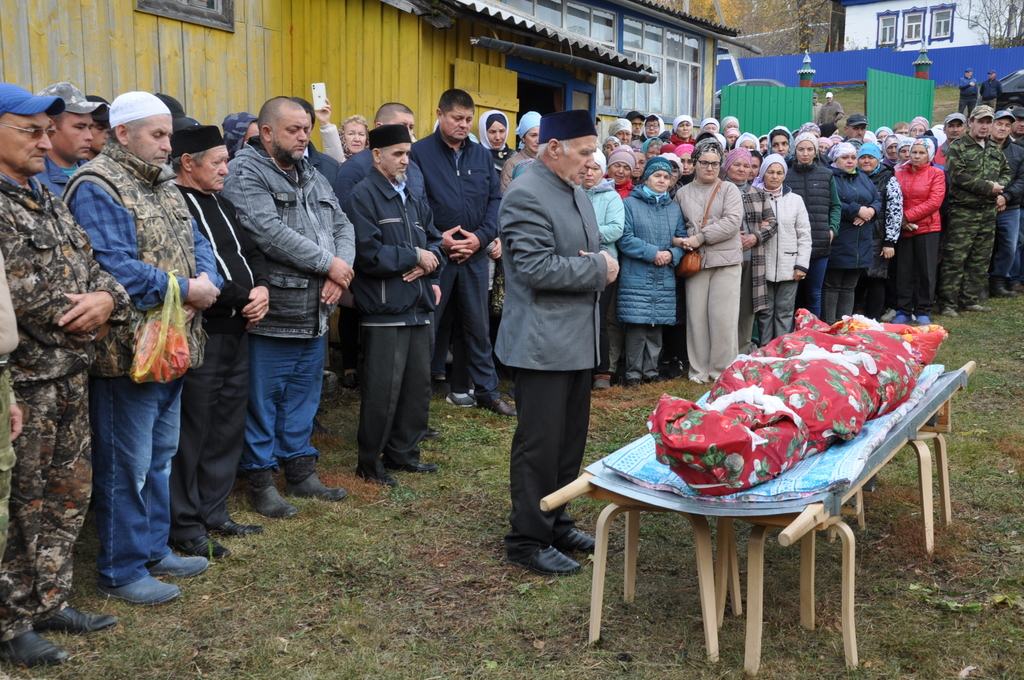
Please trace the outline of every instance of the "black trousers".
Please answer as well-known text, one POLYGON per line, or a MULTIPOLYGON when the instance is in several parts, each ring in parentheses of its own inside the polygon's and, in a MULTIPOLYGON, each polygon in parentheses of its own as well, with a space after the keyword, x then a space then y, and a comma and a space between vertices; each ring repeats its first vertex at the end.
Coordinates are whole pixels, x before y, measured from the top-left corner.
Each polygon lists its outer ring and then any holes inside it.
POLYGON ((585 448, 589 423, 592 369, 572 371, 545 371, 517 368, 515 382, 518 423, 512 442, 510 466, 510 484, 512 507, 510 518, 511 530, 504 536, 509 559, 523 559, 567 534, 576 525, 563 506, 547 512, 540 511, 540 499, 578 478, 585 448))
POLYGON ((433 328, 429 325, 413 326, 364 326, 362 330, 364 366, 360 381, 361 399, 358 434, 358 468, 361 473, 377 477, 385 472, 381 455, 394 466, 418 462, 420 455, 419 443, 427 430, 431 389, 430 359, 433 328))
POLYGON ((896 286, 897 290, 897 310, 909 315, 930 315, 934 302, 941 231, 900 238, 897 260, 896 286))
POLYGON ((234 484, 244 442, 248 397, 249 371, 249 352, 248 333, 234 334, 210 334, 206 340, 204 363, 199 368, 191 369, 184 375, 181 399, 181 419, 178 449, 172 460, 169 479, 171 520, 170 537, 171 542, 184 542, 206 534, 208 529, 219 527, 230 519, 226 505, 226 500, 234 484))

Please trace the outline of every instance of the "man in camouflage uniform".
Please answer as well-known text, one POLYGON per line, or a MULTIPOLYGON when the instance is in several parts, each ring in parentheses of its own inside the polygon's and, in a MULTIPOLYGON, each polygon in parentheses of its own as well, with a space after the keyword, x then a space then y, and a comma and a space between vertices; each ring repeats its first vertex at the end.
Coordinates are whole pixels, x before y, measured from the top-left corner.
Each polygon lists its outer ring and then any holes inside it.
POLYGON ((72 581, 72 548, 84 521, 91 494, 90 439, 88 416, 87 370, 94 357, 94 341, 114 323, 125 323, 129 317, 129 300, 123 288, 93 260, 89 239, 61 201, 33 176, 42 171, 48 146, 49 115, 59 114, 65 106, 59 97, 35 97, 14 85, 0 84, 0 246, 4 256, 10 295, 18 323, 19 343, 10 360, 15 392, 24 412, 24 431, 15 444, 17 460, 12 470, 9 532, 0 572, 0 656, 25 665, 61 663, 68 654, 35 632, 45 630, 79 633, 101 630, 117 623, 116 616, 82 614, 66 604, 72 581))
MULTIPOLYGON (((190 319, 187 335, 192 367, 201 366, 203 346, 200 311, 213 304, 223 283, 209 242, 199 233, 182 197, 171 181, 175 176, 168 165, 172 119, 167 106, 150 93, 131 92, 118 96, 110 106, 111 136, 101 154, 78 170, 65 189, 64 197, 76 218, 92 239, 100 265, 125 287, 139 313, 162 304, 173 272, 190 319)), ((90 417, 93 433, 94 494, 99 543, 99 591, 105 595, 136 604, 159 604, 180 595, 177 585, 161 582, 156 576, 192 576, 205 570, 209 563, 205 557, 179 557, 167 547, 170 526, 169 481, 171 459, 179 443, 181 380, 135 383, 129 376, 135 349, 132 333, 114 328, 98 346, 101 358, 90 369, 90 417)))
POLYGON ((16 458, 12 443, 20 434, 22 426, 22 415, 20 409, 16 404, 10 378, 8 362, 10 354, 17 348, 18 342, 16 319, 7 282, 5 264, 2 249, 0 249, 0 546, 6 546, 8 526, 8 502, 10 495, 11 470, 15 464, 16 458))
POLYGON ((946 164, 949 182, 948 205, 949 212, 938 277, 937 304, 942 316, 958 316, 957 307, 967 311, 991 311, 990 307, 980 305, 980 299, 993 251, 996 225, 997 199, 1011 179, 1009 167, 998 144, 987 140, 994 118, 994 112, 990 106, 980 105, 974 109, 968 122, 968 133, 950 143, 946 164))

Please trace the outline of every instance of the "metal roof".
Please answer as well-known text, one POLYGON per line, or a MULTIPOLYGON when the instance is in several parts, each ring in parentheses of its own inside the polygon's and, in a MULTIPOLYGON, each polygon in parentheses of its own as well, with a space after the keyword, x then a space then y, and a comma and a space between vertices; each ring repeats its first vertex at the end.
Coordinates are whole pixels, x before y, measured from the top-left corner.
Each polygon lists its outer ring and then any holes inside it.
POLYGON ((571 50, 578 50, 587 56, 605 63, 636 71, 654 72, 650 67, 612 50, 603 45, 518 11, 501 2, 486 0, 443 0, 457 10, 468 10, 519 30, 528 32, 558 44, 566 46, 571 50))
POLYGON ((649 9, 657 13, 664 14, 694 25, 702 27, 720 34, 726 36, 734 37, 739 35, 740 30, 710 20, 687 13, 664 4, 655 0, 630 0, 634 3, 649 9))

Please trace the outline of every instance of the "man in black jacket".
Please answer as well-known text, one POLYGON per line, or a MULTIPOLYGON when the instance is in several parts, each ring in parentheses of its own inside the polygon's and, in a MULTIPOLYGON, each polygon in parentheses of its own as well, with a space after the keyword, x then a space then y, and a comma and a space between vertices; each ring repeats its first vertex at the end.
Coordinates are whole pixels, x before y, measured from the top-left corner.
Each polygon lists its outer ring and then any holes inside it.
POLYGON ((374 163, 367 177, 353 189, 344 207, 354 227, 356 245, 355 272, 352 290, 361 319, 365 359, 361 387, 357 476, 380 485, 394 486, 398 483, 386 470, 420 473, 435 471, 438 466, 421 462, 419 444, 427 430, 430 395, 431 314, 440 299, 441 235, 434 226, 429 204, 409 191, 406 182, 412 138, 406 126, 395 124, 376 127, 369 134, 369 147, 374 163))
POLYGON ((208 535, 212 533, 229 536, 262 533, 262 526, 237 524, 230 517, 225 503, 234 483, 244 441, 249 375, 248 331, 261 320, 269 308, 269 276, 264 256, 237 221, 234 205, 220 195, 227 172, 228 151, 217 126, 196 126, 179 130, 172 135, 172 164, 177 174, 176 183, 201 233, 210 241, 224 285, 215 303, 203 312, 203 328, 207 334, 204 364, 188 371, 183 381, 179 446, 173 458, 169 483, 171 517, 170 546, 187 555, 220 558, 230 555, 230 551, 208 535))
MULTIPOLYGON (((436 226, 443 236, 442 247, 447 257, 440 281, 442 296, 436 315, 441 320, 447 304, 457 297, 466 344, 466 362, 472 386, 453 385, 448 400, 466 406, 478 405, 501 415, 516 416, 516 410, 501 398, 492 354, 487 307, 488 265, 485 249, 497 236, 497 214, 501 196, 500 181, 489 150, 469 139, 475 105, 471 96, 463 90, 453 89, 442 93, 437 107, 438 129, 432 134, 412 145, 411 159, 423 168, 427 195, 436 226), (463 404, 456 401, 456 395, 467 396, 473 387, 476 395, 463 404)), ((435 367, 442 362, 448 348, 438 344, 434 350, 435 367)))
POLYGON ((1024 147, 1014 144, 1010 138, 1011 129, 1014 122, 1014 113, 1005 110, 996 112, 989 140, 1001 146, 1010 170, 1010 180, 1003 192, 996 200, 997 210, 995 244, 989 281, 990 295, 994 297, 1018 297, 1018 292, 1008 288, 1007 283, 1017 252, 1017 241, 1019 237, 1021 200, 1024 195, 1024 147))

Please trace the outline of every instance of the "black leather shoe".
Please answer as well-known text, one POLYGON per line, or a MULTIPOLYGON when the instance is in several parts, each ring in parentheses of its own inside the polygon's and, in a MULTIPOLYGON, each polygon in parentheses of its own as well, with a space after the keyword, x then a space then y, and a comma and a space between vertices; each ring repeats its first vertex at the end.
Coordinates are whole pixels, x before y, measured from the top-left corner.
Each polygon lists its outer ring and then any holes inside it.
POLYGON ((19 664, 31 667, 41 665, 59 665, 69 658, 69 654, 32 630, 8 641, 0 642, 0 656, 15 664, 19 664))
POLYGON ((421 441, 433 440, 441 435, 440 431, 432 428, 428 428, 422 437, 421 441))
POLYGON ((384 467, 389 470, 417 473, 430 473, 438 470, 438 466, 434 464, 429 464, 420 462, 416 462, 402 465, 394 465, 384 461, 384 467))
POLYGON ((517 410, 506 402, 500 397, 488 403, 479 403, 478 405, 499 415, 513 417, 517 417, 517 410))
POLYGON ((190 540, 182 542, 173 542, 169 544, 172 548, 183 555, 219 559, 227 557, 231 555, 231 551, 219 543, 205 534, 190 540))
POLYGON ((520 567, 541 575, 552 576, 570 575, 576 573, 580 568, 580 564, 574 560, 564 555, 552 546, 549 546, 538 550, 527 558, 519 559, 509 559, 509 564, 520 567))
POLYGON ((357 469, 356 475, 365 481, 383 486, 392 487, 397 487, 398 483, 396 479, 386 472, 378 475, 369 475, 357 469))
POLYGON ((35 622, 33 626, 36 631, 52 631, 75 634, 81 634, 100 631, 112 627, 118 623, 118 618, 112 615, 94 614, 86 614, 69 606, 47 619, 35 622))
POLYGON ((238 523, 232 520, 229 520, 218 527, 208 529, 209 533, 225 536, 244 536, 263 533, 263 527, 259 525, 250 525, 238 523))
POLYGON ((567 534, 553 543, 553 547, 562 552, 572 552, 593 553, 594 551, 596 542, 594 538, 574 529, 567 534))

